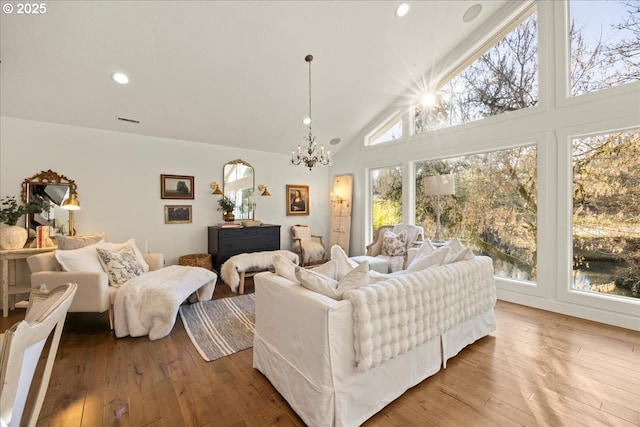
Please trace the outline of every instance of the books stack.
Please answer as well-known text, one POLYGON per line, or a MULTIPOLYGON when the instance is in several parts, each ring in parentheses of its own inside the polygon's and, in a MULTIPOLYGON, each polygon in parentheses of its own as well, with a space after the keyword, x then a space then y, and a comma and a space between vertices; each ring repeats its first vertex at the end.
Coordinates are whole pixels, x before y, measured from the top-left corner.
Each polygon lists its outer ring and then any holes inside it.
POLYGON ((220 223, 219 226, 223 228, 241 228, 243 227, 242 224, 234 222, 226 222, 224 223, 220 223))

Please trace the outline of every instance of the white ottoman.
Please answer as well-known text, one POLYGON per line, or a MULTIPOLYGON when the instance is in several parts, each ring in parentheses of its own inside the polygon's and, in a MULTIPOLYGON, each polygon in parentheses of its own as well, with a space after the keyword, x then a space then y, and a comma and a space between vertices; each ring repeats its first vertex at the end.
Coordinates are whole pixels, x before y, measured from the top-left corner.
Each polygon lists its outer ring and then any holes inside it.
POLYGON ((381 273, 389 273, 389 268, 390 264, 387 260, 380 258, 365 255, 363 256, 350 257, 350 259, 360 264, 365 261, 369 261, 370 269, 381 273))

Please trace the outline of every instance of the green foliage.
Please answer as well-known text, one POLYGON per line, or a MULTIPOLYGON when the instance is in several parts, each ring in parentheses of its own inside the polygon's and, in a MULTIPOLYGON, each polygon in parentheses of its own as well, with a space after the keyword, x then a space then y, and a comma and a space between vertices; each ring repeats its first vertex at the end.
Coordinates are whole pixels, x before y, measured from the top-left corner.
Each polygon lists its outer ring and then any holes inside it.
POLYGON ((225 213, 232 212, 235 208, 236 204, 234 200, 230 198, 225 195, 223 195, 217 202, 219 206, 217 210, 225 213))
POLYGON ((2 199, 1 203, 2 209, 0 209, 0 222, 12 226, 16 225, 19 218, 26 214, 33 214, 42 212, 43 208, 42 202, 38 200, 31 200, 26 204, 18 205, 15 196, 11 196, 6 198, 2 199))

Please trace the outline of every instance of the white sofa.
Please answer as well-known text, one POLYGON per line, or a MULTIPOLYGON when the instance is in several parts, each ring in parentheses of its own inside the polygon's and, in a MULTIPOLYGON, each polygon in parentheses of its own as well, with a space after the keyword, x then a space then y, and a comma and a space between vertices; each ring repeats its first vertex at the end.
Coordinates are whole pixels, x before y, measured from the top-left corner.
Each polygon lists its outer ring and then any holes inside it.
POLYGON ((424 294, 424 299, 440 300, 440 307, 432 306, 433 316, 437 312, 445 313, 446 322, 434 317, 430 328, 438 331, 433 337, 409 350, 365 370, 357 367, 354 334, 355 327, 353 299, 334 300, 270 272, 261 273, 255 276, 256 309, 256 326, 253 355, 253 366, 265 375, 307 425, 314 426, 355 426, 362 423, 407 390, 446 366, 446 360, 454 356, 467 345, 495 331, 494 307, 495 303, 495 288, 491 258, 480 257, 388 278, 374 285, 348 292, 386 292, 387 287, 413 289, 424 294), (463 300, 473 300, 477 294, 489 302, 475 312, 465 307, 454 313, 448 313, 463 300))

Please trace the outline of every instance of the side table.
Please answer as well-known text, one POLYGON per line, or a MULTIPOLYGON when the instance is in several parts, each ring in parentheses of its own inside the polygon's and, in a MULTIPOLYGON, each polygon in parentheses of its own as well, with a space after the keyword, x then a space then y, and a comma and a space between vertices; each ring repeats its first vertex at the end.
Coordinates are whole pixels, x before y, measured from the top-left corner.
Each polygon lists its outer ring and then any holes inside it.
POLYGON ((15 283, 17 270, 14 265, 13 283, 10 284, 9 263, 10 260, 15 263, 23 260, 32 255, 56 250, 56 247, 49 247, 45 248, 26 248, 11 250, 0 250, 0 265, 1 277, 0 275, 2 294, 2 303, 3 317, 8 317, 9 303, 9 296, 24 293, 30 292, 31 288, 31 283, 21 284, 15 283))

